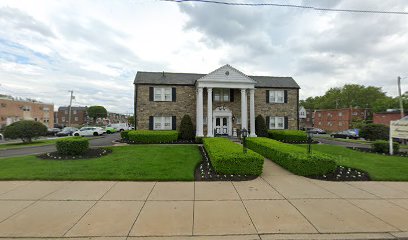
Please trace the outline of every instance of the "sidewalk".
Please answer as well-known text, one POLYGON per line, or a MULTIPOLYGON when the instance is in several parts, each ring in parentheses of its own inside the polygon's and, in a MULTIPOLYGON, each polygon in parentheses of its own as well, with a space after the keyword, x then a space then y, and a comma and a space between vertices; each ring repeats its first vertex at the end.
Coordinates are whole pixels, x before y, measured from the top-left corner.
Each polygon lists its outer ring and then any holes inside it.
POLYGON ((293 175, 269 161, 265 161, 265 174, 256 180, 244 182, 60 182, 36 181, 18 181, 0 182, 0 237, 23 237, 27 238, 40 237, 63 237, 79 239, 127 239, 291 239, 388 239, 408 237, 408 182, 328 182, 313 180, 293 175))

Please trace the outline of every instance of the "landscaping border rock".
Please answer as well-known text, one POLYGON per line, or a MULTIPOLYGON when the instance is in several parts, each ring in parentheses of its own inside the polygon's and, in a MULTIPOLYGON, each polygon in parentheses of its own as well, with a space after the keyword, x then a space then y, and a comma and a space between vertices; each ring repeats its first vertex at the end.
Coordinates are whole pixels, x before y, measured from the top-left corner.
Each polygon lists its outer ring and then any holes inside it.
POLYGON ((309 178, 322 180, 331 181, 371 181, 369 174, 363 171, 352 168, 342 166, 338 166, 334 172, 325 175, 319 176, 308 176, 309 178))

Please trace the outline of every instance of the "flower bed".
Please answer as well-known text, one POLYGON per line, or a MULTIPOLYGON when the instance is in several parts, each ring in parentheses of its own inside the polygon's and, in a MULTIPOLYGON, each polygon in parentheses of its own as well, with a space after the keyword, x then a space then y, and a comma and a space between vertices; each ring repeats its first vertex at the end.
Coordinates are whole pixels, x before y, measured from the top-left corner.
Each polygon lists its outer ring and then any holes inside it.
POLYGON ((304 131, 296 130, 269 130, 268 133, 268 138, 287 143, 306 143, 307 141, 307 135, 304 131))
POLYGON ((247 138, 247 147, 273 161, 288 170, 298 175, 304 176, 321 175, 327 174, 334 171, 336 168, 336 164, 332 156, 314 151, 310 154, 307 154, 304 148, 279 142, 268 138, 247 138))
POLYGON ((243 153, 243 148, 239 145, 230 141, 230 140, 223 138, 204 138, 203 140, 205 149, 215 170, 218 174, 241 175, 254 175, 258 176, 262 173, 264 158, 260 155, 250 150, 247 151, 247 153, 243 153))

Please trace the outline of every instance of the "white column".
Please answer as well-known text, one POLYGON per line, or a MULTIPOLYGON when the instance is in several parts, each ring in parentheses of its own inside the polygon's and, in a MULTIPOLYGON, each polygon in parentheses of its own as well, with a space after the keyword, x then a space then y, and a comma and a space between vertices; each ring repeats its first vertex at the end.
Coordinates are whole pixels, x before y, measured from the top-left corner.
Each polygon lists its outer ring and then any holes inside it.
POLYGON ((251 137, 255 137, 257 136, 255 130, 255 108, 254 103, 255 105, 254 97, 255 89, 250 89, 250 127, 251 131, 249 136, 251 137))
POLYGON ((241 129, 245 129, 248 130, 247 121, 247 100, 246 89, 241 89, 241 129))
POLYGON ((207 102, 207 118, 208 116, 207 123, 207 137, 213 137, 213 129, 212 112, 213 114, 212 107, 212 88, 207 88, 208 101, 207 102))
POLYGON ((202 137, 204 136, 203 131, 203 89, 204 88, 200 87, 198 88, 197 89, 197 106, 196 131, 196 136, 198 137, 202 137))

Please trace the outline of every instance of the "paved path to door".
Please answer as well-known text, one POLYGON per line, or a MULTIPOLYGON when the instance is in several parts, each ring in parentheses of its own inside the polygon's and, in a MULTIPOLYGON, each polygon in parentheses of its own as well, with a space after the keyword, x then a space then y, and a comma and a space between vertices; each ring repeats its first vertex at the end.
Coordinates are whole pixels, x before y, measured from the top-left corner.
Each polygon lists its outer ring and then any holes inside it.
POLYGON ((254 239, 389 239, 400 237, 408 237, 408 182, 347 182, 340 183, 311 180, 293 175, 270 162, 265 161, 265 172, 262 177, 252 181, 242 182, 72 182, 20 181, 0 182, 0 238, 25 237, 49 237, 83 239, 235 239, 241 240, 254 239))

